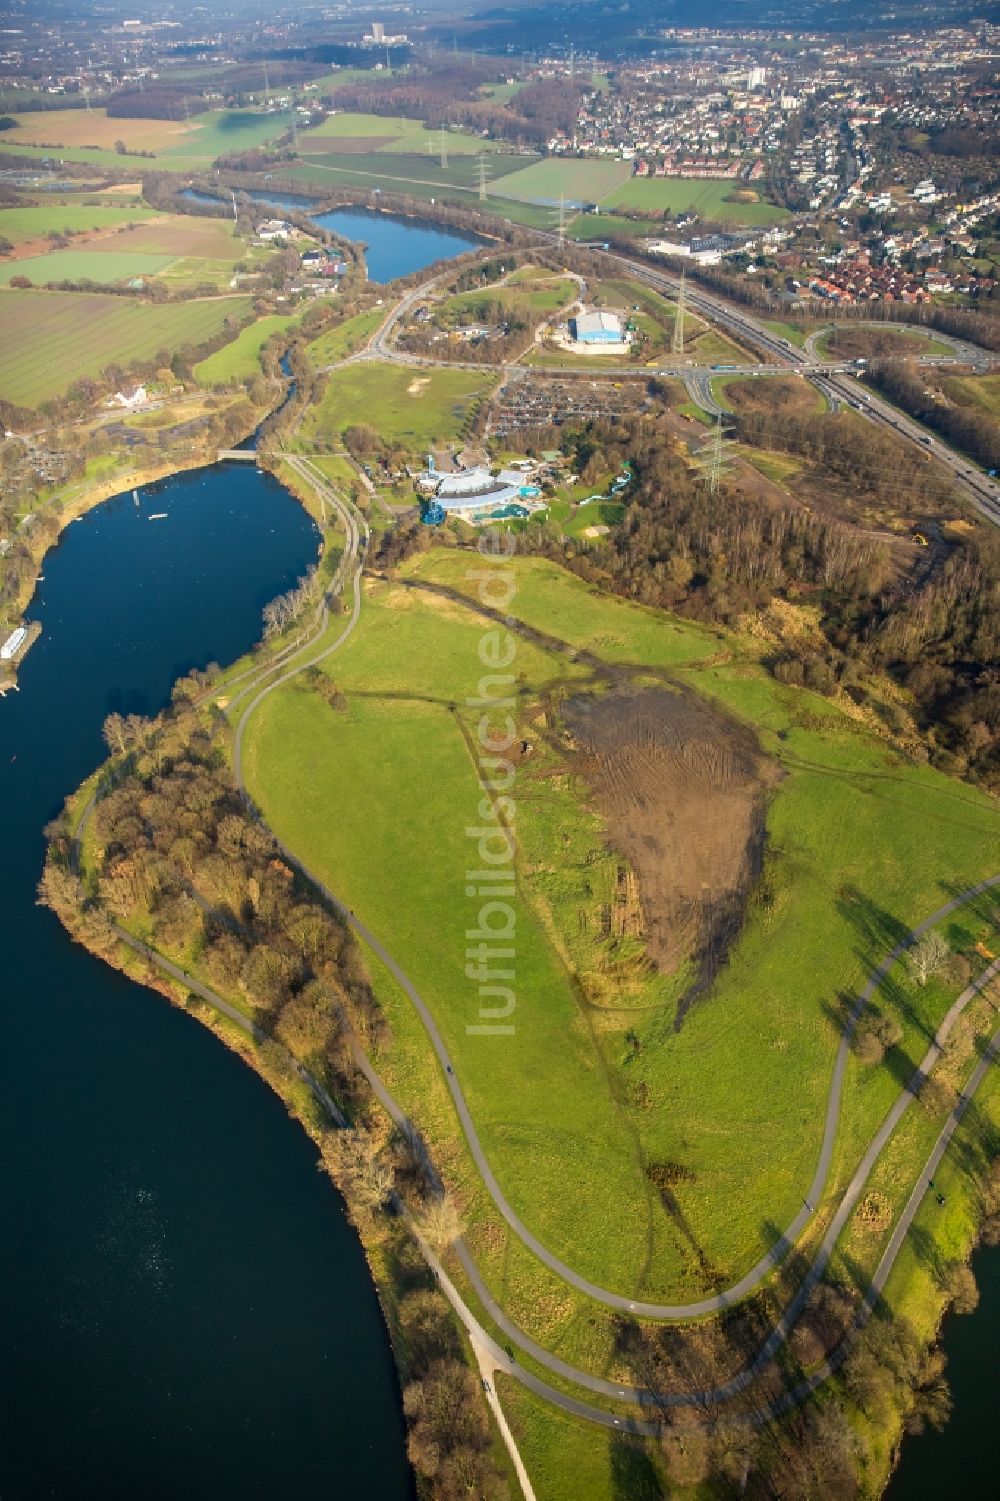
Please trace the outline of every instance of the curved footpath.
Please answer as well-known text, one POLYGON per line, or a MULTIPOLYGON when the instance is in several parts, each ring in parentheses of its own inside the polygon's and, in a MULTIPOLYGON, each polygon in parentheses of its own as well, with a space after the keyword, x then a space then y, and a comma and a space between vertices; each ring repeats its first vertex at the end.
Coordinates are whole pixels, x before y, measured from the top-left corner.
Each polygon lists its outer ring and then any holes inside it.
MULTIPOLYGON (((678 1319, 719 1311, 742 1299, 782 1260, 811 1217, 828 1178, 851 1034, 858 1017, 900 955, 923 933, 974 896, 1000 884, 999 874, 969 888, 925 919, 888 954, 872 975, 853 1008, 838 1048, 817 1169, 804 1206, 774 1247, 734 1286, 696 1304, 678 1305, 647 1303, 604 1291, 564 1266, 524 1227, 505 1199, 485 1158, 443 1041, 421 995, 382 944, 279 838, 275 843, 384 962, 415 1005, 436 1051, 479 1171, 508 1224, 549 1268, 592 1298, 640 1317, 678 1319)), ((801 1285, 753 1360, 728 1381, 713 1388, 667 1394, 607 1381, 574 1367, 540 1346, 516 1326, 493 1299, 466 1244, 459 1238, 454 1248, 477 1296, 504 1336, 553 1373, 603 1397, 647 1406, 715 1405, 743 1393, 784 1342, 824 1269, 875 1163, 940 1054, 955 1021, 973 997, 1000 974, 997 959, 952 1003, 921 1063, 868 1146, 801 1285)), ((499 1345, 473 1315, 425 1239, 414 1229, 424 1255, 471 1338, 480 1363, 504 1370, 529 1389, 565 1411, 610 1428, 655 1436, 661 1423, 620 1417, 557 1390, 515 1363, 513 1353, 499 1345)), ((999 1029, 957 1099, 888 1243, 853 1323, 861 1328, 873 1311, 934 1173, 960 1121, 1000 1047, 999 1029)), ((353 573, 353 610, 341 634, 318 654, 287 668, 257 692, 241 713, 234 737, 234 773, 242 794, 249 798, 242 775, 242 738, 250 714, 276 687, 335 652, 355 629, 360 615, 363 558, 353 573)), ((229 1018, 259 1042, 272 1041, 234 1006, 116 924, 119 938, 229 1018)), ((788 1410, 829 1377, 843 1361, 849 1337, 815 1371, 779 1398, 746 1414, 746 1420, 759 1425, 788 1410)), ((360 550, 360 528, 350 509, 306 461, 296 459, 293 465, 344 517, 348 543, 337 578, 342 582, 360 550)), ((354 1058, 380 1102, 397 1124, 407 1125, 407 1118, 358 1044, 354 1058)), ((293 1067, 338 1125, 344 1116, 319 1081, 289 1054, 293 1067)), ((249 686, 249 692, 282 664, 274 661, 249 686)), ((78 840, 94 806, 91 798, 80 820, 78 840)), ((317 637, 326 629, 329 614, 325 600, 317 637)))

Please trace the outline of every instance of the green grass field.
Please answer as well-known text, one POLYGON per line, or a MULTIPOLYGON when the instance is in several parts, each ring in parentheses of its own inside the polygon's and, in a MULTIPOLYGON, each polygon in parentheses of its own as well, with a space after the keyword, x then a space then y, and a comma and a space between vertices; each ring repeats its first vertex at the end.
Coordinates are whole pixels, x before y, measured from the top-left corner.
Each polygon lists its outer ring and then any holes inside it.
MULTIPOLYGON (((397 154, 411 154, 427 157, 440 156, 442 132, 428 129, 420 120, 415 121, 396 116, 371 115, 362 113, 339 113, 329 117, 304 138, 304 145, 315 152, 326 141, 376 140, 385 143, 377 148, 397 154)), ((448 154, 474 156, 481 150, 495 152, 501 149, 499 144, 464 131, 449 130, 444 133, 448 154)))
POLYGON ((948 377, 944 384, 945 393, 964 405, 975 405, 992 417, 1000 419, 1000 376, 994 375, 963 377, 948 377))
POLYGON ((631 175, 631 165, 626 162, 600 159, 550 158, 523 168, 503 179, 502 191, 504 196, 524 201, 557 206, 561 194, 568 204, 613 201, 617 192, 631 175))
POLYGON ((240 322, 251 306, 247 296, 155 306, 125 298, 98 294, 8 290, 0 294, 0 312, 6 337, 0 355, 0 396, 15 403, 30 406, 60 394, 81 376, 96 375, 112 361, 125 364, 207 341, 224 327, 228 318, 240 322))
POLYGON ((56 202, 21 207, 0 209, 0 236, 9 240, 15 245, 52 234, 68 231, 75 233, 92 230, 113 228, 120 225, 147 221, 156 217, 156 211, 150 208, 123 205, 70 203, 64 204, 56 202))
POLYGON ((617 214, 602 212, 598 215, 590 214, 582 214, 575 217, 566 225, 567 237, 579 243, 601 243, 613 236, 623 236, 632 237, 647 234, 649 229, 648 225, 617 214))
POLYGON ((8 284, 13 276, 25 276, 35 285, 66 280, 73 281, 89 280, 102 285, 115 285, 140 277, 153 277, 170 265, 170 256, 97 250, 78 250, 48 251, 48 254, 0 263, 0 283, 8 284))
POLYGON ((609 194, 605 201, 609 208, 633 208, 645 210, 669 211, 676 215, 693 209, 704 219, 753 226, 769 226, 789 216, 786 209, 764 202, 745 204, 725 201, 727 196, 739 188, 739 184, 729 180, 670 178, 631 178, 609 194))
POLYGON ((385 439, 417 455, 430 445, 456 440, 461 434, 474 401, 491 387, 493 377, 459 370, 408 368, 373 363, 354 365, 330 374, 320 404, 311 408, 299 431, 305 440, 339 438, 349 425, 370 424, 385 439))
POLYGON ((375 308, 347 319, 312 341, 307 347, 309 356, 313 364, 318 367, 340 360, 365 343, 375 332, 385 319, 385 308, 375 308))
POLYGON ((268 339, 276 332, 283 332, 296 322, 296 315, 274 315, 264 317, 240 332, 236 339, 194 367, 195 378, 203 385, 248 379, 261 373, 260 353, 268 339))
POLYGON ((476 318, 483 305, 493 302, 500 303, 506 308, 520 304, 536 312, 549 313, 559 310, 578 296, 578 287, 574 281, 549 275, 519 282, 511 282, 461 294, 445 299, 434 307, 435 314, 456 325, 460 325, 476 318))
MULTIPOLYGON (((948 892, 998 868, 998 813, 984 797, 929 770, 905 764, 822 700, 781 688, 751 659, 706 660, 736 644, 598 594, 550 564, 518 559, 514 615, 610 660, 664 666, 753 725, 785 773, 768 814, 767 900, 755 903, 729 964, 678 1033, 673 1030, 671 988, 656 979, 595 1037, 553 976, 539 931, 567 963, 594 964, 583 914, 603 891, 602 828, 570 789, 546 774, 522 782, 517 805, 525 906, 524 995, 516 1038, 483 1058, 462 1032, 475 999, 463 977, 465 919, 461 904, 465 811, 475 791, 472 767, 449 704, 465 701, 476 625, 451 606, 382 594, 370 599, 362 628, 331 671, 349 696, 349 714, 333 716, 300 691, 274 695, 252 732, 252 785, 270 820, 390 944, 438 1013, 501 1181, 533 1229, 574 1266, 618 1287, 695 1295, 701 1277, 647 1193, 640 1161, 682 1161, 696 1177, 677 1194, 689 1233, 722 1278, 746 1269, 795 1212, 813 1171, 837 1034, 838 997, 852 995, 897 933, 940 905, 948 892), (344 783, 368 786, 367 817, 345 812, 335 790, 344 783), (402 815, 417 787, 430 842, 402 815), (651 1108, 636 1112, 611 1107, 641 1085, 651 1108), (638 1037, 629 1062, 620 1037, 627 1024, 638 1037), (336 804, 337 820, 325 830, 322 808, 336 804), (516 1125, 504 1112, 510 1098, 519 1102, 516 1125)), ((835 1173, 845 1176, 898 1088, 890 1071, 851 1069, 835 1173)), ((915 997, 897 984, 885 1003, 898 1008, 910 1056, 946 998, 930 989, 915 997)), ((407 568, 469 590, 470 555, 435 551, 407 568)), ((519 644, 518 666, 530 691, 567 666, 519 644)))
POLYGON ((809 330, 805 325, 778 320, 760 319, 761 324, 773 333, 797 347, 803 347, 809 330))

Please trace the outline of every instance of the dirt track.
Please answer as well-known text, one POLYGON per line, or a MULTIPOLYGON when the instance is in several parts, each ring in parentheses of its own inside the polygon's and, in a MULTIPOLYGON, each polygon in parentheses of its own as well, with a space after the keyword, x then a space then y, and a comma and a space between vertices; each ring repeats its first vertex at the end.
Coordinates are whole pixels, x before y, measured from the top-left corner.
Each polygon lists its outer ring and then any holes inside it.
POLYGON ((759 874, 763 855, 765 794, 776 778, 776 770, 762 755, 751 732, 688 692, 658 689, 620 689, 599 697, 577 697, 566 706, 566 721, 577 744, 577 766, 593 790, 612 845, 626 858, 638 877, 641 931, 652 959, 668 974, 689 960, 693 977, 678 1007, 677 1025, 724 961, 729 942, 736 936, 754 878, 759 874))

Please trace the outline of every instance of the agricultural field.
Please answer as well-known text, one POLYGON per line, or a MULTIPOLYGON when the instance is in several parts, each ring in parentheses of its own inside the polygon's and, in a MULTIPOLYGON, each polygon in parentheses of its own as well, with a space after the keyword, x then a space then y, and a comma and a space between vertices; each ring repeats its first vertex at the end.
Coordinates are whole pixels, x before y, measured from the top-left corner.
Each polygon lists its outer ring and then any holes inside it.
POLYGON ((631 178, 609 194, 603 202, 610 208, 631 208, 681 214, 693 208, 703 219, 750 226, 769 226, 787 217, 787 210, 766 202, 750 203, 728 202, 727 197, 739 189, 740 184, 731 180, 670 178, 631 178))
POLYGON ((124 139, 130 150, 161 152, 190 138, 193 126, 184 121, 153 119, 108 117, 104 109, 95 107, 90 110, 78 109, 28 112, 14 116, 17 126, 4 134, 4 145, 36 145, 66 147, 91 147, 114 150, 116 141, 124 139))
POLYGON ((134 170, 150 163, 147 157, 138 158, 128 152, 153 151, 157 170, 191 172, 205 169, 222 153, 245 151, 273 139, 287 129, 291 118, 287 113, 268 114, 246 111, 209 111, 187 122, 107 118, 102 109, 27 114, 20 117, 20 129, 5 132, 0 140, 0 151, 44 159, 53 158, 81 162, 118 170, 134 170), (113 148, 117 139, 126 145, 124 156, 113 148), (31 144, 26 135, 49 144, 31 144), (142 145, 144 139, 154 144, 142 145))
POLYGON ((232 297, 155 306, 125 298, 99 294, 7 290, 0 294, 0 314, 6 336, 0 354, 0 398, 29 407, 61 394, 79 377, 96 375, 109 364, 152 358, 162 351, 168 355, 183 346, 203 343, 221 331, 229 320, 237 324, 249 313, 249 297, 232 297))
POLYGON ((170 265, 170 256, 115 251, 82 249, 56 250, 40 255, 0 263, 0 284, 9 284, 12 277, 25 276, 35 285, 65 281, 90 281, 105 285, 120 285, 138 278, 153 277, 170 265))
MULTIPOLYGON (((442 132, 428 129, 424 123, 395 116, 370 115, 361 113, 339 113, 330 116, 305 136, 303 144, 313 153, 344 150, 351 151, 359 142, 363 151, 388 151, 399 155, 412 154, 426 156, 440 155, 442 132)), ((495 152, 501 149, 500 144, 461 130, 449 130, 443 133, 449 154, 474 156, 480 151, 495 152)))
POLYGON ((0 209, 0 237, 8 240, 15 246, 54 234, 70 232, 74 234, 115 229, 125 224, 142 222, 156 217, 156 211, 147 206, 139 207, 129 205, 69 203, 54 201, 34 205, 0 209))
MULTIPOLYGON (((433 1008, 500 1184, 530 1227, 575 1269, 625 1293, 693 1297, 748 1268, 797 1210, 815 1165, 838 1030, 839 997, 853 995, 896 936, 963 886, 998 868, 1000 821, 990 800, 926 768, 905 763, 827 700, 778 685, 758 662, 756 643, 707 631, 602 595, 548 562, 515 558, 516 593, 507 610, 568 648, 517 638, 516 670, 530 756, 516 758, 518 849, 516 1031, 502 1037, 469 1033, 479 999, 464 970, 470 911, 464 896, 470 825, 480 793, 468 739, 474 719, 460 707, 477 692, 483 620, 453 600, 384 584, 369 585, 361 628, 329 667, 348 704, 339 714, 299 685, 272 694, 251 723, 245 755, 249 784, 268 821, 386 943, 433 1008), (726 965, 714 971, 698 1001, 678 1007, 700 965, 699 936, 719 895, 739 878, 732 851, 759 837, 765 866, 726 965), (644 1163, 681 1163, 685 1175, 674 1192, 683 1228, 651 1190, 644 1163), (599 682, 572 656, 579 648, 638 673, 632 686, 599 682), (725 789, 713 767, 717 755, 732 759, 725 789), (418 787, 423 818, 401 817, 418 787), (365 798, 344 799, 343 786, 365 787, 365 798)), ((898 1088, 891 1073, 850 1064, 834 1177, 843 1179, 898 1088)), ((948 999, 946 987, 916 991, 902 978, 883 999, 902 1026, 909 1057, 948 999)), ((406 564, 402 575, 471 592, 470 554, 437 549, 406 564)), ((484 1275, 496 1285, 507 1275, 484 1240, 484 1275)))
POLYGON ((425 370, 365 362, 335 371, 329 376, 320 403, 311 408, 299 429, 303 440, 339 438, 352 425, 370 425, 387 442, 417 455, 431 445, 455 441, 460 437, 478 399, 490 389, 493 378, 487 374, 439 368, 425 370))
POLYGON ((194 366, 193 372, 196 380, 203 385, 248 379, 261 373, 260 354, 268 340, 275 332, 283 332, 296 322, 296 315, 271 315, 262 318, 239 333, 235 340, 194 366))
POLYGON ((504 179, 502 191, 504 196, 518 200, 551 206, 559 203, 561 194, 569 205, 583 203, 613 201, 617 189, 631 176, 631 166, 627 161, 551 158, 522 168, 504 179))
POLYGON ((195 216, 151 214, 147 219, 136 219, 134 211, 122 216, 124 222, 112 225, 84 241, 74 242, 69 249, 8 261, 0 266, 0 279, 7 280, 13 275, 24 275, 37 284, 66 279, 89 279, 102 284, 116 284, 140 276, 154 276, 176 289, 211 284, 222 289, 230 282, 235 266, 242 261, 252 268, 266 263, 274 253, 270 248, 247 246, 230 221, 195 216))
MULTIPOLYGON (((403 154, 367 150, 336 155, 315 153, 304 141, 302 154, 303 160, 334 174, 353 174, 360 181, 406 183, 433 188, 439 193, 457 189, 478 194, 479 166, 476 157, 469 155, 449 155, 447 167, 441 166, 439 153, 403 154)), ((487 188, 522 169, 525 158, 511 155, 491 155, 486 164, 487 188)))

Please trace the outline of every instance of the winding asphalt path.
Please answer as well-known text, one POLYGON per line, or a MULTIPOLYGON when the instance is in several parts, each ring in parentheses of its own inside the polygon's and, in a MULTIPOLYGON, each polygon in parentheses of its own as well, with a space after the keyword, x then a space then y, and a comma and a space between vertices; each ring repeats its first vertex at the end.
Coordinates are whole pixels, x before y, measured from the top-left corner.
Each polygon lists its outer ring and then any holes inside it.
MULTIPOLYGON (((279 846, 341 913, 347 923, 385 965, 414 1005, 436 1054, 474 1162, 496 1206, 510 1228, 544 1265, 587 1297, 619 1311, 650 1319, 686 1319, 717 1313, 743 1300, 781 1263, 813 1217, 827 1187, 840 1112, 843 1083, 855 1023, 899 957, 926 932, 977 895, 1000 884, 998 874, 956 896, 928 916, 890 951, 871 975, 852 1008, 838 1046, 829 1093, 818 1160, 804 1202, 788 1227, 766 1254, 731 1287, 691 1303, 668 1303, 637 1299, 602 1288, 555 1256, 522 1221, 499 1185, 482 1145, 455 1071, 453 1060, 432 1014, 419 990, 378 936, 279 840, 279 846)), ((913 1080, 887 1117, 848 1186, 837 1217, 830 1250, 855 1203, 874 1162, 891 1135, 925 1073, 932 1068, 957 1015, 994 973, 995 965, 963 993, 945 1017, 913 1080)), ((360 564, 353 575, 354 604, 351 616, 340 636, 319 655, 289 667, 252 697, 237 722, 234 747, 234 770, 240 790, 247 795, 242 772, 242 740, 249 717, 265 697, 305 668, 337 651, 357 625, 360 609, 360 582, 362 569, 360 564)), ((357 527, 347 522, 349 543, 343 562, 346 570, 357 554, 357 527)), ((371 1066, 364 1072, 388 1109, 388 1095, 371 1066)), ((295 461, 302 475, 317 484, 317 472, 303 460, 295 461)), ((327 485, 327 498, 349 519, 350 511, 327 485)), ((483 1292, 490 1297, 477 1272, 471 1271, 483 1292)))
MULTIPOLYGON (((505 1337, 553 1373, 605 1398, 633 1403, 643 1408, 689 1405, 716 1406, 744 1392, 784 1342, 827 1265, 837 1241, 877 1159, 941 1053, 951 1029, 969 1001, 1000 974, 997 959, 960 995, 944 1018, 927 1053, 869 1145, 803 1281, 754 1359, 724 1384, 696 1391, 665 1393, 609 1382, 570 1365, 539 1345, 516 1326, 494 1300, 461 1238, 454 1247, 478 1299, 505 1337)), ((510 1348, 502 1348, 470 1311, 431 1248, 415 1229, 426 1259, 473 1341, 481 1368, 501 1369, 557 1407, 611 1429, 656 1435, 660 1421, 621 1417, 557 1390, 516 1363, 510 1348)), ((818 1197, 828 1176, 851 1032, 859 1015, 901 953, 926 930, 973 897, 1000 884, 1000 874, 969 888, 924 920, 884 958, 854 1005, 838 1050, 828 1103, 822 1148, 809 1198, 818 1197)), ((656 1305, 620 1299, 577 1277, 525 1231, 526 1241, 541 1259, 582 1291, 642 1317, 685 1317, 721 1309, 742 1297, 780 1261, 813 1212, 808 1201, 779 1242, 740 1283, 698 1305, 656 1305)), ((933 1174, 970 1102, 1000 1048, 999 1030, 956 1102, 891 1237, 854 1322, 859 1329, 875 1307, 933 1174)), ((286 668, 277 679, 260 687, 239 718, 234 760, 244 793, 240 752, 243 729, 254 708, 276 687, 338 649, 355 628, 360 612, 360 527, 364 527, 312 466, 300 460, 302 478, 327 491, 325 499, 343 515, 348 541, 338 578, 342 583, 353 564, 353 612, 337 639, 309 660, 286 668)), ((495 1184, 436 1027, 418 992, 378 939, 278 840, 281 851, 309 877, 357 934, 372 946, 417 1007, 440 1060, 477 1164, 487 1184, 495 1184)), ((258 1042, 271 1040, 234 1006, 118 925, 117 935, 132 948, 225 1015, 258 1042)), ((758 1425, 789 1409, 829 1377, 846 1356, 847 1340, 815 1372, 781 1397, 743 1416, 758 1425)), ((393 1121, 406 1127, 407 1119, 358 1043, 355 1061, 393 1121)), ((345 1120, 323 1085, 289 1054, 291 1065, 338 1125, 345 1120)), ((496 1205, 517 1232, 520 1223, 497 1188, 496 1205)), ((90 800, 78 831, 79 839, 94 805, 90 800)), ((251 687, 276 669, 272 662, 251 687)), ((327 628, 328 615, 324 613, 318 634, 327 628)))

